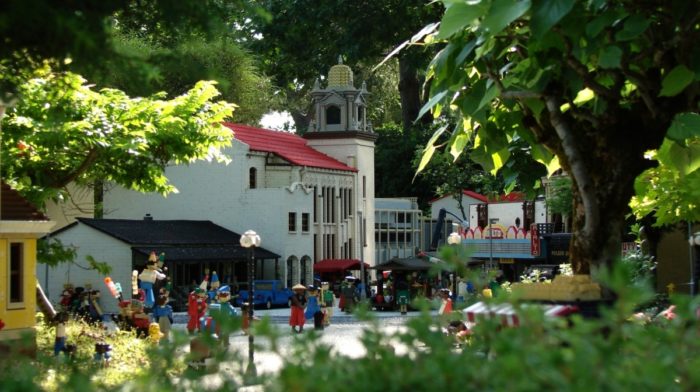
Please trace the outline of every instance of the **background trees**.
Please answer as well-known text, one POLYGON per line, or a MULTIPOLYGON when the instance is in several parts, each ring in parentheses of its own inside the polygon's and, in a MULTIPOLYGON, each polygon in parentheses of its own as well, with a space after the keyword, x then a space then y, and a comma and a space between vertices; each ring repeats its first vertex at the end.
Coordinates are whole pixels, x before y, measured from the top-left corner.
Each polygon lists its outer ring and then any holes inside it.
POLYGON ((624 217, 636 177, 653 163, 644 157, 645 152, 659 147, 671 125, 697 133, 697 128, 687 127, 689 113, 697 113, 700 69, 700 51, 694 43, 700 34, 697 17, 700 5, 695 2, 665 1, 632 2, 620 1, 526 1, 486 0, 466 3, 443 1, 446 9, 438 32, 430 38, 442 47, 428 71, 431 99, 426 106, 438 117, 443 110, 453 108, 460 122, 449 134, 449 147, 458 154, 473 139, 474 149, 490 156, 494 168, 501 168, 509 159, 508 145, 517 139, 527 142, 530 154, 552 170, 556 168, 555 157, 573 179, 574 202, 571 256, 576 272, 586 273, 591 265, 611 264, 619 253, 624 217))

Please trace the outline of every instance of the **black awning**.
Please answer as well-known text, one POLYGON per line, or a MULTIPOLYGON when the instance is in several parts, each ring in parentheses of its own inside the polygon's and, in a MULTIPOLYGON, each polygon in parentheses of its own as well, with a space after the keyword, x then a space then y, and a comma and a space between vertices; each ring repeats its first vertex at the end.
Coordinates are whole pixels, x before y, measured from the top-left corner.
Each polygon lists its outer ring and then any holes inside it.
POLYGON ((431 263, 420 257, 412 257, 408 258, 394 258, 381 264, 377 265, 371 268, 380 271, 390 271, 409 270, 413 271, 428 270, 432 268, 435 264, 431 263))
MULTIPOLYGON (((165 253, 165 258, 166 262, 179 262, 183 263, 192 262, 218 261, 225 262, 233 262, 239 260, 244 260, 248 258, 248 250, 240 246, 185 246, 159 247, 136 247, 132 248, 134 251, 147 257, 153 251, 158 254, 165 253)), ((279 259, 280 256, 263 248, 255 248, 254 255, 256 260, 279 259)))

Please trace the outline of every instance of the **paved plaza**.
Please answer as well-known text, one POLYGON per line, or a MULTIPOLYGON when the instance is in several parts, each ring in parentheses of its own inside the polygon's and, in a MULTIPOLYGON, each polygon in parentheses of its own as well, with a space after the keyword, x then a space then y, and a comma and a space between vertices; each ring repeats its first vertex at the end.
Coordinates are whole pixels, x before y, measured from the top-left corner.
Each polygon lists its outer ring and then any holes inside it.
MULTIPOLYGON (((356 358, 366 354, 360 339, 364 330, 371 327, 372 323, 368 321, 358 319, 355 315, 342 312, 336 307, 333 314, 330 325, 321 331, 314 331, 313 321, 308 319, 302 334, 294 334, 288 324, 290 308, 260 309, 255 310, 256 317, 268 318, 273 326, 281 336, 278 342, 278 351, 274 352, 270 347, 268 338, 261 336, 255 337, 255 364, 259 374, 273 373, 279 370, 283 363, 281 356, 286 354, 293 347, 293 339, 299 339, 311 333, 317 333, 321 343, 330 347, 335 355, 341 355, 356 358)), ((238 331, 230 337, 230 345, 229 350, 245 360, 224 363, 218 365, 219 373, 242 374, 247 363, 248 345, 248 336, 238 331)), ((406 321, 410 318, 418 316, 420 312, 414 311, 402 316, 400 312, 382 311, 371 311, 371 316, 375 318, 381 331, 389 334, 402 330, 406 321)), ((187 315, 183 313, 177 313, 175 319, 174 329, 184 331, 187 315)), ((399 354, 402 350, 397 341, 395 348, 399 354)), ((214 379, 209 381, 215 385, 217 376, 213 375, 214 379)))

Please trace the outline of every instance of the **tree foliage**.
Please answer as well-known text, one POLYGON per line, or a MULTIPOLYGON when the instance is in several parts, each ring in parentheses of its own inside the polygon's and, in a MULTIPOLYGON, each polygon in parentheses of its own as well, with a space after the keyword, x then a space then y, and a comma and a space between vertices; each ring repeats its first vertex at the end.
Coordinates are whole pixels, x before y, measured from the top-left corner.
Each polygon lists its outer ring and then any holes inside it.
POLYGON ((655 224, 659 226, 668 225, 684 221, 695 222, 700 220, 700 207, 697 202, 700 198, 700 146, 700 139, 694 137, 689 140, 684 148, 667 138, 658 150, 651 153, 650 158, 658 162, 658 166, 647 170, 638 177, 635 183, 636 195, 632 198, 630 205, 636 216, 641 218, 651 214, 655 219, 655 224))
MULTIPOLYGON (((0 49, 0 64, 15 72, 30 65, 32 61, 51 59, 58 60, 61 66, 67 66, 79 70, 81 74, 88 74, 95 70, 103 70, 104 62, 121 56, 114 48, 114 33, 118 18, 136 29, 157 34, 164 40, 186 33, 201 33, 209 37, 228 28, 226 17, 232 9, 243 9, 247 7, 246 3, 238 1, 210 0, 188 0, 178 1, 156 0, 104 0, 97 2, 84 2, 41 0, 8 0, 0 3, 0 36, 4 38, 0 49)), ((17 84, 3 83, 0 87, 0 92, 4 95, 15 92, 17 84)))
POLYGON ((560 214, 565 217, 571 216, 573 204, 572 189, 572 180, 567 176, 558 176, 554 177, 551 177, 550 190, 548 193, 546 200, 548 212, 555 214, 560 214))
MULTIPOLYGON (((346 63, 357 72, 366 74, 384 56, 395 47, 412 36, 423 24, 435 21, 441 8, 436 4, 413 0, 367 1, 345 1, 341 0, 325 1, 304 0, 298 1, 261 0, 255 3, 266 11, 265 15, 251 18, 251 23, 245 24, 251 38, 249 42, 254 53, 260 54, 263 61, 263 70, 271 76, 290 105, 289 109, 295 120, 298 130, 306 130, 310 108, 307 94, 316 78, 327 73, 328 68, 336 63, 339 55, 343 55, 346 63)), ((423 70, 429 60, 430 52, 416 47, 399 54, 397 67, 398 85, 393 86, 400 94, 404 130, 410 128, 423 101, 420 90, 423 70)), ((368 82, 369 91, 375 90, 374 86, 368 82)))
POLYGON ((144 33, 125 32, 115 36, 115 49, 123 56, 109 60, 105 66, 106 71, 87 76, 89 80, 101 86, 117 88, 125 91, 128 95, 147 96, 162 91, 175 95, 183 94, 199 80, 215 80, 223 100, 237 104, 236 121, 247 124, 255 124, 273 107, 278 106, 270 80, 258 71, 252 54, 245 50, 231 38, 224 36, 208 39, 201 35, 192 35, 179 37, 166 45, 159 43, 153 36, 143 37, 144 33))
POLYGON ((131 98, 122 91, 114 89, 93 90, 81 76, 67 72, 54 72, 47 67, 38 70, 36 75, 21 85, 19 91, 21 98, 13 108, 9 109, 2 123, 2 178, 32 201, 40 205, 49 198, 58 196, 68 183, 74 182, 80 185, 90 184, 96 180, 111 181, 130 189, 165 193, 176 191, 164 175, 164 168, 170 163, 187 163, 199 159, 224 159, 219 153, 219 148, 230 144, 231 133, 218 124, 233 113, 233 105, 223 102, 213 102, 219 93, 211 82, 199 82, 185 94, 168 100, 163 93, 147 98, 131 98))
MULTIPOLYGON (((455 114, 459 120, 454 128, 440 131, 449 134, 449 150, 461 153, 473 141, 472 154, 488 159, 486 169, 500 170, 510 160, 512 142, 524 141, 532 157, 546 166, 550 174, 561 165, 573 180, 573 239, 570 253, 576 272, 586 273, 591 265, 611 264, 619 253, 625 209, 632 195, 635 178, 652 164, 644 156, 645 152, 659 147, 672 123, 678 129, 690 130, 687 117, 698 111, 700 68, 700 48, 695 44, 700 36, 700 26, 697 20, 700 4, 678 0, 637 2, 595 0, 591 1, 491 0, 460 2, 444 0, 446 10, 438 30, 425 39, 441 48, 429 67, 430 99, 421 112, 431 111, 436 118, 444 113, 455 114)), ((426 146, 426 160, 434 153, 439 135, 426 146)))

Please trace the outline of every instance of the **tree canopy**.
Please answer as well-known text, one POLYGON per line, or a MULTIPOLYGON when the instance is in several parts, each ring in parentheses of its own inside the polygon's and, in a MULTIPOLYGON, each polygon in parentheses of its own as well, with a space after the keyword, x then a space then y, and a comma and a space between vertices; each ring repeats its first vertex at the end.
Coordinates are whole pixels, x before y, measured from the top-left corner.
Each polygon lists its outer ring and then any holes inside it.
POLYGON ((576 272, 586 273, 591 265, 609 265, 618 257, 625 212, 634 190, 636 176, 653 165, 644 153, 660 147, 670 126, 698 134, 688 121, 697 114, 700 72, 699 23, 700 4, 696 2, 655 0, 642 2, 593 0, 589 1, 563 0, 486 0, 466 2, 443 0, 446 10, 440 25, 424 40, 441 48, 429 67, 430 99, 421 111, 432 110, 435 117, 445 114, 457 117, 457 127, 441 128, 425 148, 427 161, 443 138, 449 138, 449 150, 458 156, 473 142, 472 154, 489 157, 489 168, 500 169, 509 162, 511 143, 523 141, 532 157, 548 167, 550 174, 561 164, 573 181, 573 239, 570 253, 576 272))
MULTIPOLYGON (((309 100, 306 95, 313 85, 314 79, 326 74, 329 67, 335 64, 339 55, 343 55, 346 61, 355 71, 369 75, 368 71, 393 49, 408 38, 424 24, 433 21, 438 17, 440 8, 437 4, 416 0, 362 1, 324 1, 304 0, 298 1, 262 0, 255 3, 265 10, 266 14, 251 18, 252 22, 246 26, 251 36, 249 44, 253 51, 261 55, 264 71, 274 78, 275 83, 282 91, 290 105, 289 109, 295 120, 298 130, 305 130, 308 124, 309 100)), ((408 129, 414 121, 423 101, 420 89, 424 69, 430 58, 430 51, 415 47, 398 54, 398 85, 393 86, 400 94, 404 130, 408 129)), ((373 91, 373 86, 369 84, 369 90, 373 91)))
POLYGON ((81 76, 68 72, 55 72, 46 67, 20 85, 18 92, 21 98, 16 105, 8 110, 2 122, 2 177, 31 200, 39 204, 49 198, 59 196, 70 182, 86 185, 98 180, 112 181, 130 189, 166 193, 175 190, 164 175, 164 168, 169 163, 185 163, 200 159, 225 159, 219 155, 219 148, 231 144, 231 133, 218 124, 233 113, 233 104, 212 101, 219 94, 212 82, 200 82, 183 95, 168 100, 163 93, 147 98, 131 98, 121 91, 114 89, 93 90, 81 76))

